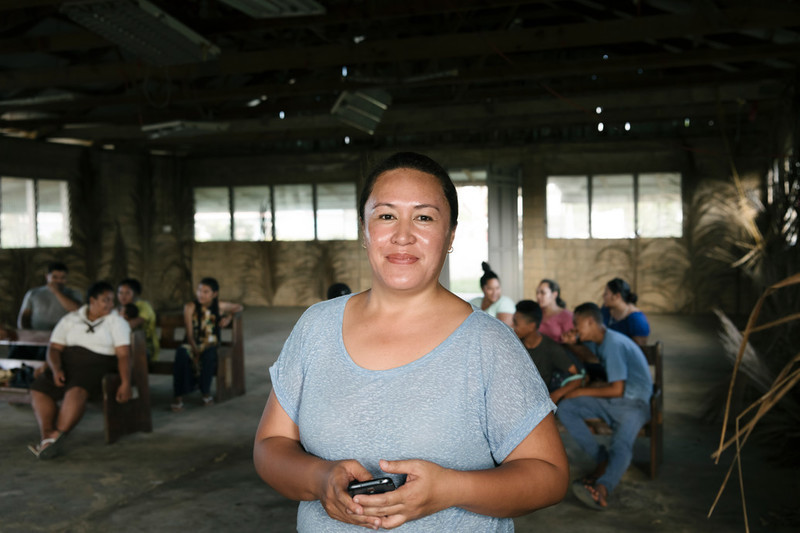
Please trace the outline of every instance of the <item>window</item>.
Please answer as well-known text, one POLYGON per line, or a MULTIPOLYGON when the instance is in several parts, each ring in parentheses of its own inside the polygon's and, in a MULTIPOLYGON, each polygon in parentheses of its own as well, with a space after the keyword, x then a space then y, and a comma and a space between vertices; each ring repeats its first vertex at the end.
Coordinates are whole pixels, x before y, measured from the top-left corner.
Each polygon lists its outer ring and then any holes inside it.
POLYGON ((549 176, 547 182, 547 238, 624 238, 647 237, 682 237, 682 218, 681 177, 679 173, 644 173, 588 176, 549 176))
POLYGON ((9 177, 1 177, 0 182, 0 245, 4 248, 61 247, 71 246, 68 189, 67 181, 9 177))
POLYGON ((320 184, 316 186, 317 198, 317 238, 321 240, 358 240, 358 219, 355 200, 356 196, 356 187, 354 183, 337 183, 335 184, 320 184))
POLYGON ((271 197, 271 189, 267 186, 251 186, 249 187, 237 187, 233 189, 234 194, 233 211, 234 239, 238 241, 271 241, 273 234, 273 227, 271 197))
POLYGON ((546 193, 547 231, 548 238, 589 238, 589 204, 588 181, 587 177, 567 176, 553 176, 548 178, 546 193))
POLYGON ((313 240, 315 236, 313 197, 313 189, 311 185, 281 185, 275 187, 275 239, 291 241, 313 240))
POLYGON ((231 221, 229 195, 229 189, 225 187, 202 187, 194 189, 195 215, 195 240, 200 242, 209 241, 226 241, 231 239, 231 221))
POLYGON ((287 241, 318 240, 356 240, 358 236, 358 220, 356 208, 356 187, 354 183, 314 184, 262 186, 223 187, 199 187, 194 189, 195 209, 195 241, 270 241, 274 239, 287 241))

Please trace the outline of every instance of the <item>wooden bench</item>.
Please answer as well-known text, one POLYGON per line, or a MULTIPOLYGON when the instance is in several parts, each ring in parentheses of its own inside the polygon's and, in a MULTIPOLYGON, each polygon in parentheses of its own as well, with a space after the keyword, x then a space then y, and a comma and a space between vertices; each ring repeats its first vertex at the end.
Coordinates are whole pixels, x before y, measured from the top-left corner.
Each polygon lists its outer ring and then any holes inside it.
MULTIPOLYGON (((639 433, 640 437, 650 438, 649 475, 652 480, 656 478, 663 460, 663 343, 659 341, 654 344, 644 346, 642 350, 650 366, 653 379, 653 392, 650 402, 651 419, 642 428, 639 433)), ((596 434, 611 434, 612 430, 605 422, 599 419, 586 419, 587 424, 592 432, 596 434)))
MULTIPOLYGON (((218 349, 218 361, 216 377, 216 391, 215 402, 222 402, 245 394, 244 347, 241 313, 236 313, 228 326, 221 331, 220 342, 218 349)), ((185 338, 185 325, 182 311, 169 311, 159 313, 157 323, 160 333, 160 349, 175 349, 182 345, 185 338)), ((173 361, 154 361, 149 364, 149 373, 163 375, 173 375, 173 361)))
MULTIPOLYGON (((103 396, 103 407, 106 443, 111 444, 125 435, 140 431, 151 432, 152 426, 145 337, 143 331, 134 331, 131 336, 132 391, 134 396, 128 403, 121 404, 116 401, 116 392, 121 382, 119 374, 108 374, 104 376, 102 384, 103 396)), ((26 388, 0 386, 0 400, 15 403, 25 403, 30 404, 32 400, 30 390, 26 388)), ((0 359, 0 367, 5 369, 18 368, 25 364, 36 367, 47 364, 43 361, 32 361, 8 359, 0 359)))

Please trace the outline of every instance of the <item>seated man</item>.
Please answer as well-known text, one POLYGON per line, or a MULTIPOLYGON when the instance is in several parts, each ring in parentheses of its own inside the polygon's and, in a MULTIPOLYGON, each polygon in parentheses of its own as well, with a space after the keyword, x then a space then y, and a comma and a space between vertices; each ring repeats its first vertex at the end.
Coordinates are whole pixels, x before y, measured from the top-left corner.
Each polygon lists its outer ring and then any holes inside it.
POLYGON ((550 338, 539 333, 538 328, 542 319, 542 311, 537 302, 530 300, 523 300, 516 304, 516 311, 513 316, 513 329, 526 348, 550 392, 551 399, 555 404, 570 391, 580 386, 584 375, 581 363, 570 354, 559 344, 550 338))
POLYGON ((593 303, 585 303, 575 308, 574 319, 578 339, 598 357, 606 372, 609 381, 578 388, 567 393, 559 405, 556 415, 567 430, 577 442, 596 462, 596 470, 582 480, 573 482, 572 489, 578 499, 590 507, 599 510, 605 510, 609 496, 617 485, 632 460, 634 441, 640 429, 650 418, 649 400, 652 394, 653 385, 648 364, 639 346, 627 336, 606 328, 599 307, 593 303), (584 421, 591 418, 602 418, 613 430, 609 448, 599 445, 584 421))
MULTIPOLYGON (((68 268, 64 263, 53 262, 48 265, 46 277, 46 285, 31 289, 25 294, 17 320, 17 327, 21 329, 52 330, 60 319, 69 312, 77 310, 80 306, 83 297, 77 290, 66 287, 68 268)), ((10 352, 9 357, 21 359, 30 359, 45 360, 46 347, 26 346, 15 346, 10 352)))

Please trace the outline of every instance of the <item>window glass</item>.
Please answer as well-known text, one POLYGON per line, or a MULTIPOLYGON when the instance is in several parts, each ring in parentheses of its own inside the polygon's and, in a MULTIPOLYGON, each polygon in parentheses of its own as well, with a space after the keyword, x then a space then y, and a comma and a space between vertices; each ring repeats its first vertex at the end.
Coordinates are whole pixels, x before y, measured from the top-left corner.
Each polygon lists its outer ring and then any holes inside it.
POLYGON ((588 180, 587 176, 549 176, 547 182, 546 202, 547 220, 547 238, 589 238, 589 217, 588 180))
POLYGON ((272 241, 272 219, 271 192, 269 186, 249 186, 247 187, 237 187, 233 189, 234 199, 234 239, 238 241, 272 241))
POLYGON ((277 240, 293 241, 304 240, 314 240, 315 236, 314 231, 313 187, 309 185, 280 185, 274 187, 275 203, 275 235, 277 240))
POLYGON ((195 212, 194 225, 195 240, 200 242, 213 241, 226 241, 231 239, 231 223, 229 197, 229 189, 225 187, 200 187, 194 189, 195 212))
POLYGON ((70 233, 68 187, 67 182, 51 180, 38 180, 38 193, 37 228, 38 246, 45 246, 54 247, 67 246, 71 245, 70 233))
POLYGON ((591 226, 591 236, 595 238, 635 238, 634 217, 634 188, 632 175, 598 175, 592 177, 591 226))
POLYGON ((680 173, 652 173, 639 175, 638 231, 640 237, 682 237, 682 216, 681 177, 680 173))
POLYGON ((35 208, 34 179, 3 177, 0 181, 0 196, 2 203, 0 209, 0 242, 4 248, 36 247, 36 234, 34 213, 35 208))
POLYGON ((321 240, 358 240, 358 225, 356 205, 356 188, 355 183, 338 183, 334 184, 317 184, 317 238, 321 240))

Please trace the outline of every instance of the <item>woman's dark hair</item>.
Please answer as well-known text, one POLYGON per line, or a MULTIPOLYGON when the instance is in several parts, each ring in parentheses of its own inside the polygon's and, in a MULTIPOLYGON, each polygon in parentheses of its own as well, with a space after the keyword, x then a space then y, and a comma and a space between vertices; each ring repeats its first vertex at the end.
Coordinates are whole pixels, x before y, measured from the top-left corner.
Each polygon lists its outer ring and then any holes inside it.
POLYGON ((556 298, 556 304, 562 308, 566 308, 566 303, 561 297, 561 291, 560 287, 557 282, 550 279, 541 279, 540 285, 544 283, 548 285, 552 293, 557 291, 558 295, 556 298))
POLYGON ((446 170, 432 159, 424 155, 412 152, 401 152, 394 154, 377 165, 367 176, 364 182, 359 199, 359 219, 364 223, 365 209, 366 203, 373 190, 375 182, 379 176, 386 172, 402 168, 412 169, 432 175, 439 181, 450 210, 450 228, 456 228, 458 217, 458 199, 456 189, 446 170))
POLYGON ((623 301, 627 303, 635 304, 638 300, 638 295, 631 291, 631 287, 627 282, 620 278, 615 278, 610 281, 607 284, 608 289, 614 294, 620 294, 623 301))
POLYGON ((480 286, 482 290, 491 279, 498 279, 499 283, 499 278, 497 274, 493 271, 491 269, 490 265, 486 262, 482 262, 481 267, 484 273, 480 280, 480 286))
POLYGON ((541 323, 543 315, 541 308, 537 302, 530 300, 522 300, 516 304, 516 312, 525 317, 530 322, 536 323, 537 330, 541 323))
POLYGON ((327 299, 332 299, 341 296, 346 295, 351 293, 349 286, 343 283, 334 283, 328 288, 327 293, 327 299))
POLYGON ((91 285, 87 291, 86 303, 89 303, 90 298, 97 298, 101 295, 106 292, 110 292, 114 293, 114 289, 112 285, 105 281, 97 281, 91 285))
POLYGON ((118 287, 122 286, 126 286, 130 288, 137 296, 141 295, 142 290, 142 286, 140 282, 136 279, 132 278, 126 278, 119 282, 118 287))

